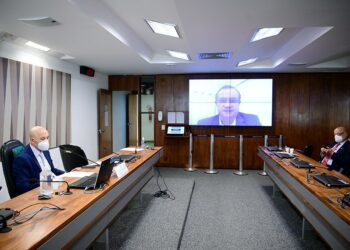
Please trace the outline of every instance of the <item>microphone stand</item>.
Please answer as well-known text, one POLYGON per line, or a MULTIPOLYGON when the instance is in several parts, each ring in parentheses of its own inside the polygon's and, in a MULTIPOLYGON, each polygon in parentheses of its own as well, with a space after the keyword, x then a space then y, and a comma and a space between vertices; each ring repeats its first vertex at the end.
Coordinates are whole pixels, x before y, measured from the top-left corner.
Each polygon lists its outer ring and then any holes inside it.
POLYGON ((52 181, 54 180, 48 181, 34 179, 30 179, 30 182, 33 183, 41 183, 39 182, 48 183, 64 183, 68 186, 67 187, 66 191, 60 193, 66 195, 70 195, 73 194, 71 190, 70 192, 70 187, 67 181, 52 181))

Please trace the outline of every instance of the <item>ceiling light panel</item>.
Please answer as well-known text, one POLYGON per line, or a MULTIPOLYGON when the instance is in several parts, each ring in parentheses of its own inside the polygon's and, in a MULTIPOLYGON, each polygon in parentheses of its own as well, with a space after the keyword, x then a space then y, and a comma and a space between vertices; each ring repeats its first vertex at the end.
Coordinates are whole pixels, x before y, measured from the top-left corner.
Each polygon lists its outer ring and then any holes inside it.
POLYGON ((177 30, 177 26, 175 24, 163 23, 158 22, 149 20, 146 20, 146 21, 151 28, 153 32, 158 34, 165 35, 173 37, 180 38, 180 36, 177 30))
POLYGON ((29 41, 25 43, 26 45, 31 47, 34 48, 41 50, 46 52, 50 50, 51 49, 47 47, 33 42, 31 41, 29 41))
POLYGON ((181 52, 174 51, 168 50, 167 50, 169 54, 173 57, 189 61, 190 59, 189 55, 185 53, 181 52))
POLYGON ((244 61, 240 61, 237 66, 239 67, 242 66, 253 63, 254 62, 258 59, 256 58, 252 58, 244 61))
POLYGON ((281 28, 262 28, 257 31, 253 36, 251 40, 251 42, 257 41, 262 39, 278 35, 283 29, 283 28, 279 27, 281 28))

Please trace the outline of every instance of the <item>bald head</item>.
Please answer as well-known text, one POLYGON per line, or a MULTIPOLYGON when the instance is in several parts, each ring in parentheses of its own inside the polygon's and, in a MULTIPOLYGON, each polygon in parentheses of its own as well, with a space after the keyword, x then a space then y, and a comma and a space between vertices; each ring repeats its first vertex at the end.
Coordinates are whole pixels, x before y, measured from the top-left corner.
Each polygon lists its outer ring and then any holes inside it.
POLYGON ((36 127, 31 128, 29 132, 30 142, 31 145, 35 147, 37 147, 38 143, 45 140, 49 138, 49 134, 47 130, 45 128, 38 126, 34 126, 36 127))
POLYGON ((337 127, 336 129, 335 127, 334 133, 335 137, 337 134, 337 136, 341 136, 342 138, 342 140, 346 140, 348 138, 348 134, 346 128, 344 127, 337 127))

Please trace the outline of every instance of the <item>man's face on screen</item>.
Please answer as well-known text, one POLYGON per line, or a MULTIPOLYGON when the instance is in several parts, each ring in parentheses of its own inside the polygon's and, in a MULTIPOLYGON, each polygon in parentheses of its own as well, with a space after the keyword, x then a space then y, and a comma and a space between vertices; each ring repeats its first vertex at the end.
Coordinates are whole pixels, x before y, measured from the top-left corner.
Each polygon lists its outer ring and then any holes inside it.
POLYGON ((226 89, 223 89, 217 94, 216 103, 220 118, 221 122, 226 125, 226 124, 230 124, 233 122, 237 115, 239 111, 240 100, 240 96, 238 92, 234 89, 230 88, 226 89))

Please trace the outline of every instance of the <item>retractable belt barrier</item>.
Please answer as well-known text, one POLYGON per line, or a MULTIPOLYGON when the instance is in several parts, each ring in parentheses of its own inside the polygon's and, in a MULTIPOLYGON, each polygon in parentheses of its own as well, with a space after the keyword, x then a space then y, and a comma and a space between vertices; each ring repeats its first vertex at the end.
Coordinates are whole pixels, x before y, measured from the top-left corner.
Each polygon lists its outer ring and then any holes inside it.
POLYGON ((189 167, 184 169, 186 171, 192 172, 197 170, 197 169, 192 167, 192 148, 193 142, 192 133, 190 133, 189 138, 189 167))
MULTIPOLYGON (((247 135, 219 135, 209 134, 211 135, 203 134, 194 134, 190 133, 189 140, 189 167, 183 170, 191 172, 198 170, 195 167, 194 169, 192 163, 193 141, 193 137, 210 137, 210 156, 209 169, 205 170, 205 173, 210 174, 217 174, 219 171, 214 169, 214 137, 221 138, 239 138, 239 170, 234 170, 234 174, 242 176, 247 175, 247 173, 243 171, 243 164, 244 152, 243 148, 244 144, 244 138, 264 138, 264 147, 268 146, 268 138, 279 138, 279 148, 282 148, 283 142, 283 135, 255 135, 251 136, 247 135)), ((266 169, 266 164, 264 161, 263 171, 259 172, 258 174, 263 176, 267 176, 266 169)))

